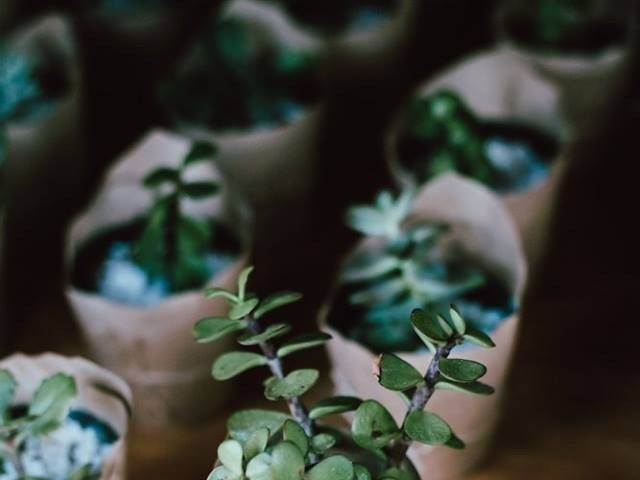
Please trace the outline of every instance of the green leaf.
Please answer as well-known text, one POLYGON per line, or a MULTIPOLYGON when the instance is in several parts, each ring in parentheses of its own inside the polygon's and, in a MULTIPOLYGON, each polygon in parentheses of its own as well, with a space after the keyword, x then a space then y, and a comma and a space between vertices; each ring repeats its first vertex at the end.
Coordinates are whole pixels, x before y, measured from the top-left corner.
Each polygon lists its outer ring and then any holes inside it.
POLYGON ((254 266, 249 266, 242 270, 238 278, 238 297, 241 301, 245 299, 246 289, 249 277, 254 270, 254 266))
POLYGON ((495 347, 495 344, 490 337, 483 332, 475 328, 470 325, 467 325, 466 333, 464 334, 463 339, 470 342, 485 348, 491 348, 495 347))
POLYGON ((370 472, 363 465, 359 464, 354 464, 354 480, 373 480, 370 472))
POLYGON ((314 333, 310 333, 299 336, 285 343, 282 347, 278 349, 277 353, 279 357, 283 358, 295 352, 324 345, 327 342, 333 337, 325 333, 316 332, 314 333))
POLYGON ((274 473, 271 468, 272 458, 270 454, 266 453, 261 453, 253 458, 248 464, 246 470, 246 477, 250 480, 277 480, 274 473))
POLYGON ((343 396, 338 396, 321 400, 312 407, 309 413, 310 418, 314 420, 325 416, 353 411, 357 409, 361 405, 362 401, 361 399, 355 397, 343 396))
POLYGON ((481 395, 490 395, 496 392, 494 388, 481 382, 467 383, 462 383, 444 379, 440 379, 436 384, 434 388, 439 389, 455 391, 465 393, 469 393, 481 395))
POLYGON ((281 379, 273 377, 266 383, 265 396, 271 400, 276 400, 282 398, 286 400, 301 396, 313 387, 319 378, 319 372, 314 369, 303 369, 290 372, 285 378, 281 379))
POLYGON ((274 480, 303 480, 305 471, 305 461, 303 456, 297 446, 292 443, 287 441, 283 441, 276 445, 273 450, 271 457, 272 466, 271 468, 274 474, 274 480))
POLYGON ((352 462, 344 456, 336 455, 325 459, 310 470, 307 475, 308 480, 353 480, 354 474, 354 467, 352 462))
POLYGON ((465 448, 465 443, 452 432, 452 436, 450 440, 444 445, 450 448, 460 450, 465 448))
POLYGON ((248 461, 250 460, 259 454, 265 451, 270 437, 270 433, 268 428, 259 428, 250 434, 246 442, 244 443, 243 448, 244 458, 248 461))
POLYGON ((221 288, 213 287, 211 288, 207 288, 204 293, 206 298, 223 297, 230 301, 234 303, 238 301, 238 297, 231 292, 221 288))
POLYGON ((243 318, 250 314, 255 308, 258 305, 259 301, 257 298, 248 298, 250 299, 240 301, 231 308, 229 312, 229 318, 238 320, 243 318))
POLYGON ((411 323, 414 330, 425 343, 443 344, 448 341, 448 337, 436 319, 431 315, 427 314, 424 310, 416 309, 411 314, 411 323))
POLYGON ((361 447, 372 452, 384 460, 386 454, 381 450, 402 436, 397 426, 395 421, 387 409, 378 402, 374 400, 365 400, 356 411, 354 417, 351 430, 353 440, 361 447))
POLYGON ((291 417, 281 412, 258 409, 250 409, 248 410, 242 410, 233 414, 229 419, 227 423, 227 428, 231 437, 241 442, 246 442, 253 433, 262 429, 267 429, 271 435, 277 434, 282 428, 286 420, 291 417))
POLYGON ((387 274, 399 267, 399 262, 398 258, 391 256, 382 256, 363 266, 347 266, 341 275, 344 282, 359 282, 373 279, 387 274))
POLYGON ((0 370, 0 425, 2 425, 4 416, 12 401, 17 388, 17 382, 11 373, 7 370, 0 370))
POLYGON ((326 433, 322 433, 315 435, 312 439, 312 448, 315 453, 321 454, 333 447, 336 444, 337 440, 333 435, 326 433))
POLYGON ((433 413, 422 411, 416 411, 409 414, 405 422, 404 430, 407 435, 412 439, 418 442, 430 445, 442 445, 447 443, 450 439, 452 435, 451 427, 440 417, 433 413))
POLYGON ((187 184, 183 185, 182 190, 185 195, 192 199, 197 200, 206 198, 211 196, 215 194, 219 191, 219 186, 213 182, 202 181, 200 182, 191 182, 187 184))
POLYGON ((67 416, 73 400, 77 393, 76 381, 70 376, 63 374, 56 374, 44 380, 37 389, 28 410, 28 415, 36 419, 31 423, 29 429, 33 434, 46 434, 58 428, 62 422, 67 416))
POLYGON ((449 314, 453 325, 456 331, 460 335, 464 335, 466 332, 467 326, 465 321, 455 307, 452 305, 449 310, 449 314))
POLYGON ((446 320, 442 316, 438 314, 436 317, 439 324, 445 334, 447 338, 449 338, 453 335, 454 331, 446 320))
POLYGON ((268 327, 265 331, 258 334, 253 334, 250 332, 246 332, 239 337, 238 341, 241 345, 248 346, 257 345, 283 335, 286 335, 292 328, 286 324, 276 324, 268 327))
POLYGON ((487 370, 485 366, 477 362, 463 359, 450 359, 444 358, 439 361, 439 370, 442 375, 448 379, 456 382, 467 383, 474 382, 486 374, 487 370))
POLYGON ((286 305, 299 301, 302 297, 301 293, 285 291, 286 292, 279 292, 271 295, 261 302, 259 306, 254 313, 254 317, 258 319, 265 315, 266 313, 286 305))
POLYGON ((237 440, 227 440, 220 444, 217 451, 218 455, 218 459, 223 466, 224 466, 235 475, 240 476, 244 473, 243 464, 243 452, 242 445, 237 440))
POLYGON ((292 420, 287 420, 283 427, 283 439, 291 442, 297 446, 304 457, 306 457, 310 447, 309 440, 303 428, 296 422, 292 420))
POLYGON ((205 343, 212 342, 226 335, 242 329, 244 326, 243 322, 222 317, 208 317, 202 319, 196 323, 193 332, 194 339, 199 343, 205 343))
POLYGON ((171 168, 166 167, 162 167, 153 171, 144 178, 143 183, 145 187, 151 189, 156 188, 161 185, 165 183, 169 183, 174 184, 179 180, 178 172, 171 168))
POLYGON ((235 351, 226 353, 219 357, 214 363, 212 371, 213 377, 217 380, 221 381, 230 379, 250 369, 268 364, 267 359, 263 356, 255 353, 235 351))
POLYGON ((215 468, 209 475, 206 480, 241 480, 241 477, 237 476, 225 467, 221 466, 215 468))
POLYGON ((424 383, 424 378, 413 366, 395 355, 391 354, 384 354, 380 357, 379 366, 379 383, 384 387, 393 391, 404 391, 424 383))
POLYGON ((347 225, 354 230, 365 235, 384 235, 386 231, 385 219, 382 213, 377 209, 367 206, 358 206, 350 208, 347 212, 346 219, 347 225))
POLYGON ((218 150, 215 144, 209 142, 203 141, 194 142, 190 150, 186 156, 183 161, 183 165, 187 166, 192 164, 198 162, 211 159, 216 155, 218 150))
POLYGON ((415 480, 415 476, 410 473, 402 470, 396 467, 392 467, 384 471, 381 477, 381 480, 415 480))

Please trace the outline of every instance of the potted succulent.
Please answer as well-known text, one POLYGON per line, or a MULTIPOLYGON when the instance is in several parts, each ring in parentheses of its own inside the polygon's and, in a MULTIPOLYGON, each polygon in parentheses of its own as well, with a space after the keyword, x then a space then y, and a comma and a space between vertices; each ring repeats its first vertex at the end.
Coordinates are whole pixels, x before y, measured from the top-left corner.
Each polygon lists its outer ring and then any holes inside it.
POLYGON ((331 340, 329 335, 319 332, 282 340, 291 331, 288 324, 262 325, 262 317, 301 298, 296 292, 281 292, 259 299, 246 289, 251 268, 247 268, 239 278, 238 287, 232 291, 221 289, 216 293, 226 299, 231 307, 228 317, 202 320, 194 327, 194 338, 200 342, 212 342, 234 333, 238 334, 238 343, 249 349, 229 352, 217 358, 212 367, 213 378, 224 381, 256 367, 266 367, 270 373, 264 384, 264 396, 271 401, 285 401, 289 412, 254 409, 239 411, 228 419, 228 437, 218 448, 218 461, 208 478, 212 480, 272 479, 285 480, 318 480, 389 479, 412 480, 438 478, 437 475, 419 475, 407 454, 413 443, 462 449, 465 444, 442 417, 425 409, 441 394, 438 390, 455 390, 482 393, 492 391, 491 387, 477 381, 487 373, 486 366, 474 361, 452 357, 457 348, 469 341, 491 348, 494 344, 489 337, 468 327, 467 322, 453 310, 449 322, 418 309, 411 312, 411 325, 423 345, 435 352, 432 358, 417 369, 392 354, 383 354, 359 373, 371 383, 377 383, 369 374, 372 368, 381 386, 406 400, 400 425, 383 404, 375 400, 343 396, 323 399, 311 406, 304 404, 303 397, 319 380, 318 370, 305 368, 286 372, 283 359, 295 353, 322 346, 331 340), (324 423, 327 416, 348 413, 353 413, 350 431, 324 423))
POLYGON ((204 360, 213 353, 206 347, 198 349, 189 348, 191 323, 206 312, 226 313, 223 301, 203 299, 197 292, 203 287, 213 284, 233 284, 243 264, 247 246, 246 213, 241 207, 242 199, 233 199, 233 193, 216 172, 211 160, 215 155, 215 146, 207 142, 189 142, 180 137, 157 132, 143 141, 141 146, 114 167, 92 206, 74 221, 68 236, 69 300, 95 358, 124 377, 133 389, 136 411, 135 424, 145 428, 161 428, 171 425, 190 425, 208 418, 226 398, 226 390, 213 388, 206 381, 209 372, 204 360))
POLYGON ((290 123, 301 117, 319 95, 316 74, 319 42, 298 32, 269 6, 254 2, 232 2, 207 24, 184 60, 165 81, 160 90, 160 99, 169 115, 178 126, 190 128, 207 128, 219 133, 245 132, 273 129, 290 123))
POLYGON ((7 480, 31 478, 45 478, 49 480, 125 480, 125 440, 130 411, 130 391, 123 381, 109 372, 85 360, 48 354, 33 357, 17 354, 0 361, 0 478, 7 480))
POLYGON ((602 97, 612 83, 623 64, 628 51, 627 47, 630 36, 631 2, 624 0, 613 1, 599 0, 535 0, 511 0, 504 3, 500 13, 500 23, 503 36, 508 46, 534 67, 537 72, 557 90, 562 111, 571 125, 588 119, 594 107, 593 99, 602 97))
MULTIPOLYGON (((373 398, 386 405, 397 420, 403 416, 403 404, 387 392, 369 383, 361 373, 380 353, 391 352, 416 367, 428 363, 434 354, 414 338, 408 318, 414 308, 440 312, 455 304, 459 313, 469 325, 469 331, 492 335, 498 348, 479 353, 472 348, 463 349, 460 356, 476 358, 490 366, 489 382, 498 388, 504 380, 517 328, 517 309, 525 278, 525 261, 515 227, 500 201, 484 187, 452 174, 447 174, 426 185, 416 198, 408 191, 396 199, 388 192, 381 193, 373 206, 355 207, 348 212, 349 225, 367 236, 346 259, 332 297, 321 311, 321 323, 335 339, 328 345, 333 368, 332 375, 338 394, 373 398)), ((496 419, 498 397, 489 397, 469 405, 464 398, 453 403, 446 393, 433 402, 434 411, 445 417, 450 417, 455 430, 466 437, 467 449, 463 452, 449 452, 416 447, 414 453, 420 474, 438 478, 448 478, 474 466, 483 458, 496 419)), ((443 322, 452 320, 444 315, 443 322)))

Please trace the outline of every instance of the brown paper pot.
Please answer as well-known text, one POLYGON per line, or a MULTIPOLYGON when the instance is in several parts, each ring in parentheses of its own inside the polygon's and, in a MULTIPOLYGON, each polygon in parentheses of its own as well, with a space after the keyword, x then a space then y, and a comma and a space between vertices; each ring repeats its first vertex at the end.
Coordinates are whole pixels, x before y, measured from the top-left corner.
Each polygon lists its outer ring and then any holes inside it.
MULTIPOLYGON (((410 221, 429 220, 448 222, 452 228, 447 244, 450 253, 464 257, 484 268, 506 284, 517 297, 522 293, 526 275, 526 267, 519 239, 511 219, 500 200, 485 187, 454 174, 447 174, 437 178, 422 189, 416 200, 410 221)), ((472 469, 482 460, 488 446, 499 411, 500 396, 508 368, 518 326, 517 314, 505 320, 492 335, 497 347, 493 349, 468 348, 455 354, 457 358, 472 358, 487 365, 489 374, 482 380, 496 388, 497 394, 487 397, 480 397, 439 390, 428 404, 428 410, 438 413, 452 425, 453 429, 467 444, 467 448, 461 451, 423 446, 413 446, 410 455, 422 477, 432 480, 449 479, 472 469)), ((337 393, 375 399, 386 405, 399 423, 404 418, 405 408, 397 395, 381 387, 370 373, 377 354, 349 339, 332 327, 327 327, 333 338, 328 347, 333 368, 332 373, 337 393)), ((409 354, 400 352, 399 355, 423 372, 433 356, 429 353, 409 354)), ((325 325, 331 308, 330 303, 325 306, 321 315, 321 324, 325 325)))
MULTIPOLYGON (((566 140, 569 128, 560 108, 560 93, 556 87, 548 82, 535 71, 522 55, 510 48, 503 46, 491 51, 480 54, 451 67, 439 76, 423 85, 418 91, 419 96, 427 95, 442 89, 450 89, 460 95, 475 115, 487 121, 514 122, 532 126, 562 141, 566 140)), ((526 232, 537 213, 537 207, 541 200, 547 193, 549 181, 558 166, 554 165, 548 178, 526 190, 501 196, 515 220, 519 230, 526 232)), ((397 146, 401 121, 398 117, 391 129, 387 144, 387 158, 392 177, 402 186, 414 186, 415 180, 411 172, 404 168, 398 158, 397 146)))
MULTIPOLYGON (((223 316, 227 309, 225 301, 205 299, 200 290, 173 295, 152 308, 138 308, 122 305, 70 286, 68 290, 68 298, 87 341, 93 358, 125 378, 133 390, 135 412, 134 423, 144 429, 160 429, 172 426, 185 426, 197 424, 210 417, 228 397, 229 386, 212 380, 210 373, 212 360, 227 346, 223 343, 208 345, 197 345, 192 338, 192 329, 197 320, 206 316, 223 316)), ((162 132, 154 132, 113 168, 93 205, 74 222, 68 235, 69 262, 73 262, 75 252, 79 245, 98 230, 134 219, 148 208, 151 198, 140 186, 141 180, 154 165, 174 165, 183 158, 190 144, 181 137, 162 132)), ((184 206, 189 213, 215 217, 228 225, 246 245, 247 229, 243 219, 245 214, 225 184, 221 182, 222 192, 215 199, 184 206)), ((233 289, 238 275, 246 263, 244 258, 210 280, 207 285, 233 289)), ((216 175, 214 167, 208 163, 199 167, 216 175)))
POLYGON ((53 354, 44 354, 37 356, 28 356, 21 354, 16 354, 0 361, 0 368, 9 370, 20 383, 16 395, 16 404, 27 403, 32 397, 42 380, 57 373, 64 373, 75 377, 78 389, 78 395, 74 402, 74 406, 90 412, 113 428, 119 437, 110 456, 104 462, 100 480, 125 480, 125 445, 131 405, 131 391, 123 380, 112 373, 84 359, 65 357, 53 354))

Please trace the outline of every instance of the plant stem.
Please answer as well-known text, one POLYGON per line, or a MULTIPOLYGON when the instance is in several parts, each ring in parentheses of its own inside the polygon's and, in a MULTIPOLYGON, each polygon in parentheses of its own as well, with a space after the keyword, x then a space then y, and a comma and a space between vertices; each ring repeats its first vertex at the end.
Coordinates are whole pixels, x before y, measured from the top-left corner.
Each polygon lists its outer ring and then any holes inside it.
MULTIPOLYGON (((299 397, 295 397, 286 401, 291 414, 309 437, 315 436, 315 422, 309 418, 308 412, 306 408, 299 397)), ((280 379, 285 377, 284 369, 280 358, 273 344, 269 341, 259 342, 259 347, 268 360, 268 365, 273 375, 280 379)), ((247 329, 253 334, 260 334, 262 329, 258 321, 251 315, 247 317, 248 324, 247 329)))
MULTIPOLYGON (((410 414, 424 409, 435 392, 435 386, 440 376, 439 367, 440 360, 449 356, 454 348, 459 344, 459 339, 455 337, 444 346, 438 347, 430 363, 424 376, 425 383, 416 389, 407 410, 403 424, 403 426, 410 414)), ((396 465, 400 465, 406 457, 407 452, 413 440, 405 434, 398 443, 391 448, 390 456, 396 465)))

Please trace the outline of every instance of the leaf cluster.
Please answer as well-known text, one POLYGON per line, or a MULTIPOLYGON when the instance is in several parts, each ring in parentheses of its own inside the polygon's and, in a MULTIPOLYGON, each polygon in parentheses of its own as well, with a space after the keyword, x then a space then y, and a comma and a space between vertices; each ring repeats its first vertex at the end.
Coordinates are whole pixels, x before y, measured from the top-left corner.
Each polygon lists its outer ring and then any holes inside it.
POLYGON ((210 474, 209 480, 417 480, 418 476, 405 455, 412 442, 461 448, 465 445, 438 415, 422 410, 436 389, 451 389, 469 393, 490 394, 494 390, 478 381, 486 372, 484 365, 468 360, 447 358, 452 350, 466 340, 485 347, 493 346, 492 339, 467 324, 453 307, 445 316, 432 316, 421 310, 413 311, 411 324, 417 335, 434 354, 434 359, 424 374, 394 355, 382 355, 378 365, 378 379, 382 386, 399 394, 407 403, 407 415, 402 425, 398 425, 387 409, 376 400, 364 400, 354 397, 331 397, 319 401, 307 409, 300 399, 317 383, 319 373, 312 369, 301 369, 286 373, 280 359, 294 353, 320 346, 331 339, 328 335, 318 332, 287 340, 281 340, 290 330, 288 324, 275 324, 263 329, 258 320, 268 313, 300 299, 299 295, 292 292, 282 292, 260 299, 246 290, 252 266, 239 275, 237 293, 215 288, 206 290, 207 297, 223 297, 231 307, 226 317, 214 317, 201 319, 194 328, 194 339, 199 342, 211 342, 233 333, 237 334, 238 343, 251 349, 226 352, 213 363, 212 374, 217 380, 227 380, 253 368, 266 367, 272 373, 263 383, 265 397, 269 400, 284 400, 289 408, 289 414, 270 410, 241 410, 228 420, 228 438, 218 448, 218 464, 210 474), (354 416, 349 432, 334 429, 319 424, 325 417, 352 411, 354 416))
POLYGON ((137 264, 145 270, 149 276, 167 279, 170 283, 172 291, 180 291, 199 287, 208 277, 209 273, 203 259, 211 245, 213 233, 211 225, 206 220, 189 217, 181 211, 181 203, 185 198, 197 201, 206 199, 216 194, 219 188, 214 181, 186 181, 184 176, 189 167, 197 163, 209 160, 216 154, 216 146, 207 142, 195 142, 181 163, 177 168, 161 167, 154 170, 145 177, 143 182, 145 187, 154 193, 156 199, 147 214, 143 231, 134 246, 134 257, 137 264))
MULTIPOLYGON (((21 447, 27 439, 46 435, 60 428, 67 417, 73 401, 77 394, 77 388, 75 380, 70 376, 63 374, 57 374, 43 380, 39 386, 24 413, 16 415, 12 410, 15 394, 18 387, 18 382, 8 370, 0 370, 0 474, 4 467, 6 461, 19 463, 15 466, 18 471, 23 470, 18 453, 21 447)), ((86 480, 93 478, 89 468, 83 467, 69 476, 69 480, 86 480)), ((33 477, 22 476, 18 480, 46 480, 33 477)))
POLYGON ((388 191, 379 194, 373 205, 352 207, 347 214, 347 222, 350 227, 362 234, 380 237, 381 241, 357 252, 347 260, 342 272, 342 284, 349 288, 348 303, 362 311, 362 319, 356 330, 362 332, 353 336, 376 350, 413 350, 416 345, 415 337, 407 324, 406 319, 415 307, 430 309, 442 308, 458 298, 483 285, 487 279, 481 270, 444 257, 438 248, 439 241, 448 228, 445 224, 431 222, 417 222, 408 226, 404 224, 409 214, 413 196, 410 191, 405 191, 396 198, 388 191))

